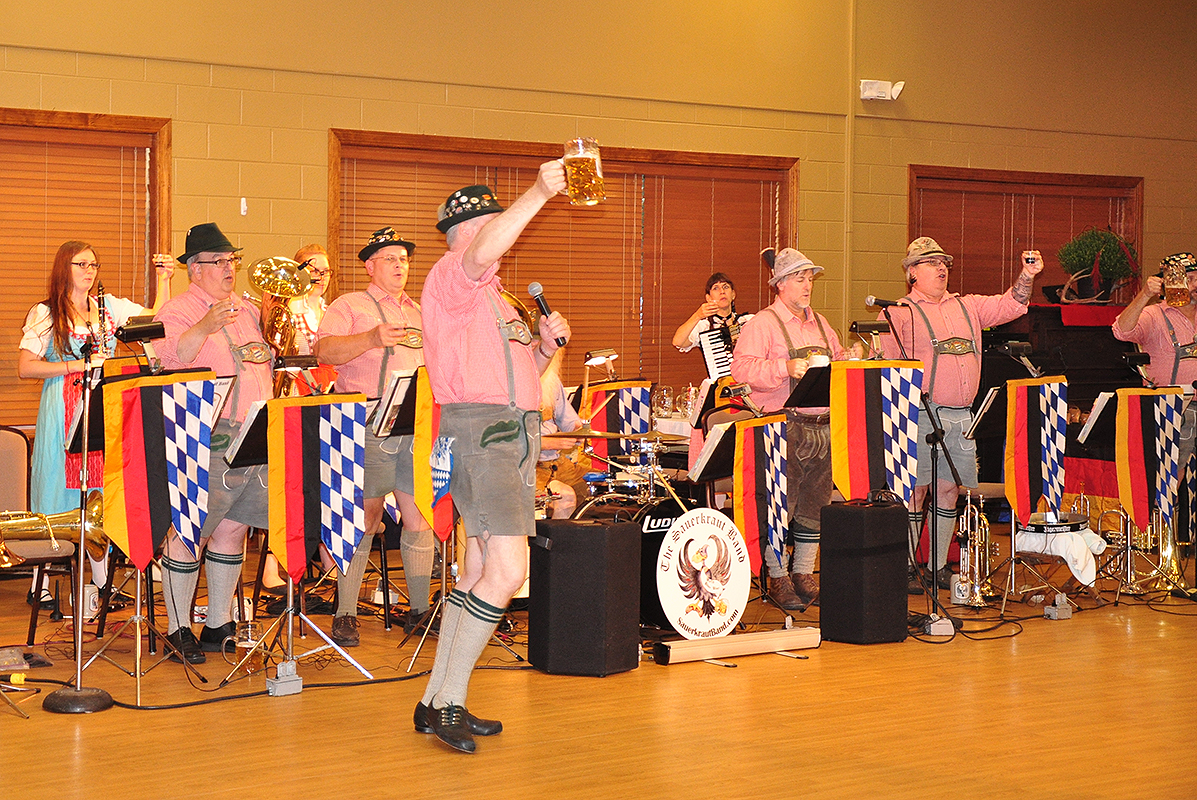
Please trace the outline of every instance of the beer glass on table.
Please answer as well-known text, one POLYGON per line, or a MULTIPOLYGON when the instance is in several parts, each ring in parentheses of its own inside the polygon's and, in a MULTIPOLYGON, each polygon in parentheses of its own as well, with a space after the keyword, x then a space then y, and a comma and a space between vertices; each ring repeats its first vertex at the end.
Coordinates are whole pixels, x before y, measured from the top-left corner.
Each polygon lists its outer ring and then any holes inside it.
POLYGON ((581 137, 567 141, 564 146, 564 155, 562 161, 566 173, 567 185, 566 192, 572 205, 587 206, 598 204, 606 199, 598 144, 594 139, 581 137))

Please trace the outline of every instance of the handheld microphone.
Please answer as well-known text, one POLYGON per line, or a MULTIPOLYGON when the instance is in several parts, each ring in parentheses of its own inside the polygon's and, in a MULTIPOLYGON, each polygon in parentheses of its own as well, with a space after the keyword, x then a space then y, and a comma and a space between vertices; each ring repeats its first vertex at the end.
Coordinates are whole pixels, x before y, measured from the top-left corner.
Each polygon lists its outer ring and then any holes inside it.
POLYGON ((865 306, 882 308, 891 307, 905 304, 900 301, 893 301, 875 298, 872 294, 865 297, 865 306))
MULTIPOLYGON (((538 282, 533 282, 528 285, 528 292, 543 315, 547 317, 552 313, 546 299, 544 298, 542 285, 538 282)), ((556 337, 555 342, 559 348, 566 346, 567 342, 563 337, 556 337)))

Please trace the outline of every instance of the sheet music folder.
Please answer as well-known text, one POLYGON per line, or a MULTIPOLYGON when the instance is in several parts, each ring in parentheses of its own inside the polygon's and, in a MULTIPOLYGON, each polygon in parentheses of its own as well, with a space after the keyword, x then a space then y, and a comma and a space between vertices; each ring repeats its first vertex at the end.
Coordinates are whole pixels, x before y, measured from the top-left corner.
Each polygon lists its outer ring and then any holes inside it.
MULTIPOLYGON (((268 400, 258 400, 251 404, 240 430, 224 455, 224 459, 230 468, 239 468, 264 464, 268 464, 267 424, 269 415, 266 410, 268 400)), ((335 393, 321 396, 333 402, 345 393, 335 393)))
MULTIPOLYGON (((92 395, 90 401, 90 409, 88 435, 88 444, 90 452, 100 452, 104 450, 103 389, 106 385, 129 379, 144 377, 150 374, 148 366, 142 365, 140 372, 105 376, 93 382, 92 395)), ((83 406, 82 397, 75 408, 68 431, 68 452, 77 454, 81 452, 82 444, 82 428, 81 421, 83 406)), ((193 372, 211 372, 208 368, 202 367, 160 372, 160 375, 178 374, 193 372)), ((103 367, 93 367, 93 373, 98 374, 103 367)))
POLYGON ((372 416, 368 417, 368 424, 376 437, 388 437, 414 434, 418 377, 416 371, 396 371, 391 374, 382 396, 373 406, 372 416))
POLYGON ((824 408, 829 406, 831 366, 821 366, 819 367, 810 367, 799 381, 784 404, 784 408, 824 408))
POLYGON ((718 423, 711 428, 693 468, 689 474, 690 480, 697 483, 710 481, 730 477, 734 472, 735 440, 734 420, 723 423, 718 423))

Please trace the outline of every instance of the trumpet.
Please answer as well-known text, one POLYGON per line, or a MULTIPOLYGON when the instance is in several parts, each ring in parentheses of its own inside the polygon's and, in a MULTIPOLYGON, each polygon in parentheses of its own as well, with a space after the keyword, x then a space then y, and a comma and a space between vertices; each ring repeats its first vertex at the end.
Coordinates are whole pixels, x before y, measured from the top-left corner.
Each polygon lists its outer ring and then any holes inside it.
POLYGON ((961 538, 959 581, 956 585, 953 598, 954 603, 980 608, 986 606, 986 597, 993 597, 998 594, 989 579, 991 557, 997 554, 996 543, 991 541, 989 523, 982 511, 983 498, 979 494, 977 503, 973 504, 970 489, 966 495, 966 504, 959 523, 957 535, 961 538))
MULTIPOLYGON (((61 550, 58 538, 74 542, 79 542, 80 513, 77 509, 48 515, 30 512, 0 512, 0 568, 18 565, 25 560, 7 549, 5 541, 50 539, 52 550, 61 550)), ((84 511, 84 545, 91 556, 97 560, 102 558, 107 548, 107 541, 102 528, 103 505, 102 494, 99 490, 93 490, 88 496, 84 511)))

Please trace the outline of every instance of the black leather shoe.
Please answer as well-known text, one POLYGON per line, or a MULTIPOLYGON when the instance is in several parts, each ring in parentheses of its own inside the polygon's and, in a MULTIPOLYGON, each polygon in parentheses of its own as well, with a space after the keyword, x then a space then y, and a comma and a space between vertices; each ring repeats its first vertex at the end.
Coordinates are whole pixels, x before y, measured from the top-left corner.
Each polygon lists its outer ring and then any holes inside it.
POLYGON ((215 628, 205 625, 202 629, 199 638, 200 647, 205 652, 221 652, 222 642, 228 639, 224 646, 225 652, 232 654, 235 650, 235 642, 231 637, 235 637, 236 623, 231 621, 215 628))
POLYGON ((433 732, 439 740, 452 748, 462 752, 473 753, 477 747, 465 720, 466 712, 462 706, 448 705, 439 709, 434 708, 430 709, 429 718, 433 732))
MULTIPOLYGON (((463 708, 465 723, 470 732, 477 736, 491 736, 502 732, 502 721, 482 719, 471 714, 463 708)), ((429 734, 434 732, 431 720, 433 710, 421 702, 415 708, 413 719, 415 732, 429 734)))
POLYGON ((169 634, 165 638, 178 652, 171 651, 169 659, 177 663, 182 663, 183 658, 189 664, 198 664, 206 662, 206 656, 202 650, 199 642, 189 627, 184 626, 169 634), (181 660, 177 653, 183 654, 181 660))
POLYGON ((953 573, 947 564, 935 573, 936 583, 939 589, 951 589, 951 578, 953 573))
POLYGON ((912 565, 908 567, 908 595, 923 595, 925 592, 917 569, 912 565))
POLYGON ((40 601, 35 599, 35 594, 31 589, 27 594, 27 604, 31 605, 40 604, 40 610, 53 610, 55 606, 54 596, 47 590, 43 589, 40 594, 40 601))

